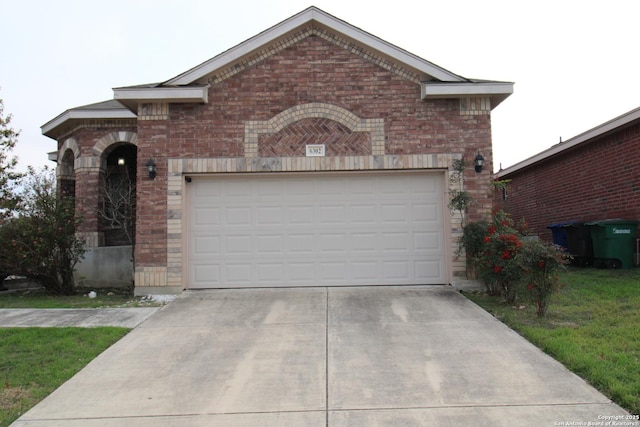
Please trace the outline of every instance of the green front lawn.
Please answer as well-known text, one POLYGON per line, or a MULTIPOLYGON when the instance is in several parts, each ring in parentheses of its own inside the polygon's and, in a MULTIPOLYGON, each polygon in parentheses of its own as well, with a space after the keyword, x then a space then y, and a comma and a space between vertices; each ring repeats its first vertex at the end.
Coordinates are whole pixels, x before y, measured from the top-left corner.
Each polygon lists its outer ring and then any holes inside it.
POLYGON ((561 274, 561 281, 564 285, 559 294, 553 296, 546 317, 538 318, 535 314, 535 306, 522 297, 514 306, 505 304, 500 298, 490 297, 483 293, 465 293, 466 296, 562 363, 632 414, 640 414, 640 269, 620 270, 578 269, 572 268, 561 274))
POLYGON ((129 332, 128 328, 100 327, 98 328, 0 328, 0 373, 2 381, 0 392, 0 426, 7 426, 74 375, 98 355, 129 332))
POLYGON ((92 308, 115 307, 142 307, 163 305, 147 297, 132 296, 131 293, 120 290, 96 290, 97 294, 96 298, 90 298, 86 295, 90 290, 83 290, 76 295, 66 296, 54 296, 49 294, 43 289, 27 289, 7 292, 0 292, 0 309, 31 308, 92 308))

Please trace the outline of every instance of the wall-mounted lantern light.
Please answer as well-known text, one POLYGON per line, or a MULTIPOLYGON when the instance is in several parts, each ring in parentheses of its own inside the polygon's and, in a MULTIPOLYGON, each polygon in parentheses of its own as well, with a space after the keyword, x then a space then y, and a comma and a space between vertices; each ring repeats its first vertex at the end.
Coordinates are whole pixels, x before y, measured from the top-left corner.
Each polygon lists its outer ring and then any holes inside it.
POLYGON ((149 178, 153 180, 156 176, 156 165, 152 158, 150 158, 145 165, 146 166, 148 170, 149 178))
POLYGON ((474 164, 475 172, 477 173, 481 173, 483 168, 484 162, 484 157, 478 152, 477 156, 475 157, 474 164))

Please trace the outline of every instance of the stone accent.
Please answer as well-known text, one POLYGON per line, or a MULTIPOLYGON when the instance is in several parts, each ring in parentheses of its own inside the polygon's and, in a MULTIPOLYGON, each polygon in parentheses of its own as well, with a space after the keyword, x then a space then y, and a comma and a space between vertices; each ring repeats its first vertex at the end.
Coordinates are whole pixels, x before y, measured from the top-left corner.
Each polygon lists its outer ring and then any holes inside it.
POLYGON ((470 115, 491 114, 491 103, 490 98, 486 97, 466 97, 460 99, 460 115, 470 115))
POLYGON ((74 169, 76 173, 81 172, 98 172, 102 169, 101 162, 101 158, 97 156, 90 157, 80 157, 75 159, 74 165, 74 169))
POLYGON ((97 141, 92 148, 92 152, 97 156, 101 156, 103 152, 113 144, 123 142, 132 144, 137 146, 137 133, 130 131, 120 131, 118 132, 112 132, 104 136, 97 141))
POLYGON ((169 116, 169 103, 146 103, 144 104, 140 104, 138 110, 138 120, 168 120, 169 116))
POLYGON ((134 275, 135 277, 135 284, 136 288, 141 287, 162 287, 167 286, 167 268, 155 266, 156 267, 136 267, 134 275))

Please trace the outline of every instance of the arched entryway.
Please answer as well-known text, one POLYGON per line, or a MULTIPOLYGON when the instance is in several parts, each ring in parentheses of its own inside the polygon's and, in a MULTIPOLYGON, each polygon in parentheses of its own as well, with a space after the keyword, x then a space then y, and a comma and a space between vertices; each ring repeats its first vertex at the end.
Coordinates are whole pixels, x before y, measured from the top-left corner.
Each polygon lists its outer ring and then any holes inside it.
POLYGON ((136 202, 136 168, 137 146, 127 143, 122 143, 111 146, 103 155, 105 167, 100 180, 99 227, 104 239, 104 246, 134 246, 135 234, 136 202))

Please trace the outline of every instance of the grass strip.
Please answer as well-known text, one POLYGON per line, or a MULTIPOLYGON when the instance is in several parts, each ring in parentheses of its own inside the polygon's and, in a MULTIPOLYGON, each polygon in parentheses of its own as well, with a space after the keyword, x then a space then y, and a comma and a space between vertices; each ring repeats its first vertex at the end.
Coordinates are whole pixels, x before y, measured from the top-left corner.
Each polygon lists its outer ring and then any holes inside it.
POLYGON ((35 309, 58 308, 78 308, 131 307, 144 307, 161 305, 152 299, 144 296, 133 296, 129 293, 117 292, 111 292, 103 290, 98 290, 95 298, 89 298, 86 292, 68 296, 57 296, 48 294, 44 289, 28 289, 16 291, 0 293, 0 309, 34 308, 35 309))
POLYGON ((128 333, 130 329, 113 327, 79 328, 0 328, 0 373, 2 382, 0 389, 0 426, 7 426, 73 376, 97 356, 128 333))
POLYGON ((547 315, 539 319, 535 314, 535 306, 522 298, 514 305, 508 305, 499 298, 490 297, 483 293, 464 293, 467 297, 567 367, 632 414, 640 414, 640 335, 638 331, 640 324, 640 269, 623 270, 570 269, 560 277, 564 285, 559 293, 553 296, 547 315))

